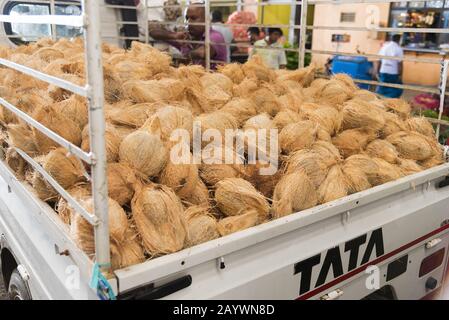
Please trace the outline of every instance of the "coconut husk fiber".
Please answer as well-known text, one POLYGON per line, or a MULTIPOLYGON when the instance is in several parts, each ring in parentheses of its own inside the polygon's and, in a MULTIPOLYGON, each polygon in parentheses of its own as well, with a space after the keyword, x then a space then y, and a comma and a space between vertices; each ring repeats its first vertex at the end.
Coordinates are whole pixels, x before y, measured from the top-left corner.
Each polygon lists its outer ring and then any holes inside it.
POLYGON ((372 177, 368 177, 372 185, 380 185, 388 182, 397 180, 403 176, 402 172, 399 167, 399 166, 392 164, 380 158, 373 158, 373 160, 377 165, 379 169, 377 175, 376 175, 372 177))
POLYGON ((220 109, 227 103, 232 99, 232 95, 224 90, 218 85, 209 85, 203 89, 202 93, 202 97, 203 101, 201 107, 204 112, 212 112, 220 109))
POLYGON ((27 167, 27 163, 17 152, 14 148, 8 148, 6 151, 5 159, 8 166, 13 170, 17 177, 21 180, 25 179, 25 174, 27 167))
POLYGON ((200 78, 200 82, 202 86, 204 89, 208 87, 218 86, 220 88, 225 92, 228 94, 232 93, 233 86, 234 84, 232 80, 224 74, 220 73, 208 73, 206 74, 200 78))
POLYGON ((275 187, 273 195, 273 217, 278 218, 313 207, 318 204, 318 197, 317 192, 313 184, 306 174, 300 170, 284 175, 275 187))
POLYGON ((278 97, 274 93, 270 87, 271 86, 263 85, 258 89, 251 94, 251 98, 254 102, 257 107, 257 111, 260 113, 264 113, 264 112, 268 113, 272 117, 276 115, 280 111, 282 106, 279 102, 278 97))
POLYGON ((289 109, 283 109, 274 117, 273 122, 273 126, 281 130, 287 125, 293 123, 301 121, 303 119, 299 113, 289 109))
POLYGON ((313 144, 311 148, 312 152, 317 153, 320 158, 322 163, 328 167, 332 166, 343 161, 343 157, 341 155, 339 151, 332 143, 325 141, 318 141, 313 144))
POLYGON ((368 155, 374 158, 380 158, 392 164, 396 164, 400 163, 399 154, 394 146, 386 140, 376 139, 367 145, 366 150, 365 150, 368 155))
POLYGON ((385 119, 385 124, 383 128, 381 129, 380 133, 380 137, 384 139, 384 138, 389 137, 388 136, 401 131, 406 131, 407 127, 406 123, 402 120, 400 118, 398 115, 390 112, 386 112, 383 114, 385 119))
POLYGON ((151 103, 142 103, 134 104, 130 101, 125 100, 118 103, 110 106, 107 110, 107 118, 112 124, 128 126, 134 128, 140 128, 149 118, 152 115, 157 111, 157 107, 151 103))
POLYGON ((22 124, 10 124, 7 128, 8 137, 8 141, 10 145, 15 147, 25 152, 31 156, 35 155, 37 152, 37 147, 33 139, 29 139, 32 135, 32 130, 26 126, 22 124))
POLYGON ((311 121, 307 120, 305 121, 300 121, 295 123, 289 124, 283 128, 279 134, 279 144, 282 151, 287 154, 299 150, 311 147, 312 144, 316 141, 317 137, 318 125, 311 121))
POLYGON ((245 75, 242 69, 242 65, 241 65, 237 63, 229 63, 231 64, 221 65, 217 67, 217 68, 219 72, 231 79, 234 84, 238 84, 242 82, 244 80, 245 76, 245 75))
POLYGON ((276 171, 274 171, 274 174, 261 174, 264 173, 261 169, 269 169, 270 164, 264 164, 258 160, 255 164, 248 164, 246 168, 246 174, 245 179, 252 183, 256 188, 260 192, 268 199, 272 199, 274 189, 276 185, 279 181, 282 176, 283 168, 279 168, 275 167, 276 171))
MULTIPOLYGON (((71 223, 71 218, 73 214, 76 214, 73 209, 67 202, 63 197, 59 197, 59 199, 55 207, 55 209, 61 219, 65 224, 70 225, 71 223)), ((85 200, 92 196, 91 191, 90 184, 80 183, 69 189, 67 191, 74 199, 78 201, 85 200)))
POLYGON ((279 102, 281 106, 281 110, 284 110, 289 109, 295 112, 299 113, 301 109, 301 107, 304 101, 303 97, 301 95, 301 99, 298 98, 296 94, 290 93, 286 93, 288 94, 281 95, 278 99, 279 102))
POLYGON ((369 102, 370 102, 374 101, 378 99, 375 93, 372 92, 367 90, 363 90, 357 89, 354 94, 354 99, 363 100, 369 102))
POLYGON ((137 103, 149 103, 161 101, 175 101, 181 99, 185 90, 185 86, 178 80, 165 78, 167 79, 155 80, 150 80, 146 81, 142 80, 131 80, 124 83, 122 88, 124 97, 137 103))
POLYGON ((192 192, 188 194, 185 195, 182 200, 188 205, 200 205, 209 206, 210 204, 210 198, 209 191, 207 187, 204 182, 200 179, 198 179, 197 183, 192 192))
POLYGON ((159 137, 146 131, 139 130, 132 133, 122 140, 119 150, 119 156, 120 162, 127 164, 132 168, 149 177, 157 176, 166 164, 168 156, 168 151, 159 137))
POLYGON ((134 194, 137 181, 136 172, 128 166, 122 163, 109 163, 107 167, 108 193, 109 197, 116 201, 122 206, 130 202, 134 194))
MULTIPOLYGON (((202 114, 193 120, 198 122, 201 128, 201 132, 204 136, 204 134, 208 129, 216 130, 220 133, 220 137, 222 140, 225 136, 226 129, 236 130, 238 127, 238 122, 236 118, 230 114, 226 112, 221 111, 217 111, 212 113, 206 114, 202 114)), ((211 142, 209 141, 202 141, 203 147, 211 142)))
POLYGON ((318 189, 318 202, 321 204, 329 202, 344 197, 348 195, 348 188, 346 183, 345 176, 342 170, 342 166, 338 164, 331 167, 326 177, 323 182, 318 189))
MULTIPOLYGON (((81 146, 81 130, 77 124, 63 114, 57 112, 53 106, 45 106, 36 110, 33 116, 34 119, 51 130, 77 146, 81 146)), ((34 142, 36 145, 39 152, 43 154, 47 153, 51 150, 59 146, 60 145, 33 127, 32 130, 34 142)))
POLYGON ((424 169, 415 161, 413 160, 404 159, 400 159, 400 161, 399 166, 401 170, 403 175, 405 176, 420 172, 424 169))
POLYGON ((176 194, 182 199, 184 199, 194 192, 194 190, 197 186, 199 181, 198 166, 192 163, 190 164, 175 164, 169 160, 167 164, 161 173, 159 178, 159 182, 173 189, 176 194))
POLYGON ((239 215, 250 210, 256 210, 259 214, 262 221, 268 216, 270 209, 270 205, 264 196, 258 191, 254 187, 251 183, 241 178, 228 178, 216 183, 215 200, 219 209, 224 215, 229 216, 239 215))
POLYGON ((290 72, 286 72, 284 75, 280 75, 277 79, 283 81, 287 80, 291 80, 297 82, 303 86, 304 87, 306 87, 310 85, 314 79, 315 75, 316 67, 313 63, 307 67, 295 70, 290 72))
MULTIPOLYGON (((92 225, 88 222, 78 213, 72 212, 70 231, 72 237, 77 244, 87 255, 91 256, 95 254, 94 230, 92 225)), ((128 228, 128 220, 125 212, 118 203, 109 198, 108 203, 109 229, 111 241, 117 242, 121 242, 125 240, 126 232, 128 228)), ((89 198, 79 202, 88 212, 93 213, 93 199, 89 198)))
POLYGON ((320 125, 324 129, 332 136, 338 132, 339 132, 342 125, 343 118, 340 112, 334 108, 330 107, 323 107, 313 111, 306 112, 305 117, 309 120, 320 125))
POLYGON ((372 187, 367 175, 367 172, 372 174, 377 168, 374 162, 372 162, 370 157, 363 155, 356 155, 350 157, 345 161, 343 165, 342 170, 345 176, 346 185, 348 189, 348 193, 351 194, 363 191, 372 187))
POLYGON ((220 237, 217 227, 218 226, 216 218, 212 215, 210 211, 208 206, 200 205, 196 206, 192 206, 186 209, 184 213, 185 219, 187 223, 188 231, 188 236, 186 242, 186 247, 191 247, 220 237))
POLYGON ((250 78, 244 78, 243 81, 233 87, 234 96, 244 98, 246 98, 251 95, 251 93, 255 91, 259 86, 258 81, 254 79, 250 78))
MULTIPOLYGON (((47 91, 48 91, 48 95, 55 101, 62 101, 69 98, 72 94, 73 93, 69 91, 59 87, 55 85, 49 85, 47 91)), ((58 78, 68 81, 75 84, 79 86, 84 86, 85 84, 85 80, 79 76, 70 74, 63 73, 59 75, 58 74, 58 78)))
POLYGON ((243 130, 252 129, 256 129, 254 130, 261 129, 270 129, 275 128, 273 121, 268 113, 262 113, 248 119, 243 126, 243 130))
MULTIPOLYGON (((106 123, 105 132, 104 139, 105 137, 106 151, 106 158, 107 162, 114 162, 118 161, 119 155, 119 150, 122 140, 123 140, 119 133, 113 125, 106 123)), ((86 126, 82 132, 82 139, 81 148, 86 152, 90 152, 89 126, 86 126)))
POLYGON ((246 77, 256 80, 264 81, 266 82, 270 82, 274 80, 276 76, 275 72, 271 69, 266 66, 260 56, 254 55, 246 63, 242 65, 242 69, 246 77))
POLYGON ((351 129, 343 131, 332 139, 332 143, 336 146, 344 158, 347 158, 351 156, 359 153, 363 151, 369 143, 377 138, 377 136, 375 132, 361 128, 359 129, 351 129))
POLYGON ((247 98, 234 98, 226 103, 220 110, 220 111, 229 113, 237 120, 240 125, 244 123, 249 119, 257 115, 257 107, 251 99, 247 98))
POLYGON ((332 79, 333 80, 344 86, 349 90, 353 92, 357 92, 359 89, 359 87, 358 87, 350 76, 344 73, 340 73, 333 76, 332 79))
POLYGON ((132 211, 137 229, 142 239, 144 247, 151 256, 157 256, 175 252, 181 250, 187 237, 187 227, 183 212, 183 207, 181 201, 171 189, 162 185, 148 185, 138 191, 132 201, 132 211))
POLYGON ((257 225, 260 223, 260 216, 256 210, 251 210, 242 214, 237 216, 232 216, 226 217, 218 221, 217 228, 221 236, 225 236, 236 232, 244 230, 257 225))
POLYGON ((318 188, 324 180, 327 174, 328 167, 319 154, 314 152, 309 149, 305 149, 293 153, 287 158, 286 163, 286 172, 287 174, 299 171, 303 171, 308 177, 313 184, 315 188, 318 188))
POLYGON ((431 123, 424 117, 413 117, 411 118, 406 120, 405 124, 406 124, 408 130, 414 131, 419 133, 428 137, 434 138, 435 136, 435 131, 431 123))
POLYGON ((332 79, 323 85, 320 89, 315 95, 317 100, 323 103, 328 103, 332 105, 340 105, 351 99, 353 95, 353 91, 345 86, 341 81, 335 80, 332 79))
POLYGON ((343 119, 343 128, 346 129, 360 128, 369 129, 375 131, 379 130, 383 128, 385 124, 384 112, 381 111, 377 108, 368 102, 361 100, 351 100, 345 103, 342 111, 343 119))
POLYGON ((387 99, 383 100, 384 104, 387 108, 389 110, 397 114, 400 118, 404 120, 408 118, 409 117, 411 113, 411 109, 410 105, 406 101, 402 99, 390 98, 391 99, 387 99))
POLYGON ((71 120, 78 125, 81 131, 88 123, 88 110, 87 105, 84 99, 74 94, 69 98, 59 102, 54 105, 54 111, 64 115, 66 117, 71 120))
POLYGON ((394 145, 402 158, 421 161, 432 157, 434 153, 432 147, 428 142, 425 136, 415 132, 405 131, 400 131, 402 132, 395 133, 387 137, 387 141, 394 145))
POLYGON ((130 266, 141 263, 145 261, 144 251, 137 234, 136 230, 130 226, 126 231, 125 236, 125 240, 121 242, 111 241, 111 264, 113 270, 121 269, 130 266))

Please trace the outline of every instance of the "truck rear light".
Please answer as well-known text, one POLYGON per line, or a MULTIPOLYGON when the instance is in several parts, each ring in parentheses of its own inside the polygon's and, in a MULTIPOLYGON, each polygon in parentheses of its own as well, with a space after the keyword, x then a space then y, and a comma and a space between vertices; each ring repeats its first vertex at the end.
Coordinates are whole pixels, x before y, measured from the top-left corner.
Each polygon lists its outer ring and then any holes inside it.
POLYGON ((442 265, 445 253, 445 248, 443 248, 428 256, 424 259, 423 260, 421 264, 419 273, 419 277, 421 277, 436 269, 437 268, 442 265))

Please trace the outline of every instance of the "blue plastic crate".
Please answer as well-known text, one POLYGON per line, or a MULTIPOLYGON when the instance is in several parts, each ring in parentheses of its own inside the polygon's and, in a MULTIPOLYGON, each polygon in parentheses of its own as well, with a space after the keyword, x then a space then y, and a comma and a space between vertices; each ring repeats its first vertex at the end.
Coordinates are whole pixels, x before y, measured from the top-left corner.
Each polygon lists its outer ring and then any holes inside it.
MULTIPOLYGON (((333 74, 344 73, 350 75, 353 79, 367 80, 371 80, 371 76, 370 71, 374 65, 370 62, 364 57, 340 56, 335 56, 332 62, 331 70, 333 74)), ((358 84, 360 88, 364 89, 368 89, 369 85, 363 84, 358 84)))

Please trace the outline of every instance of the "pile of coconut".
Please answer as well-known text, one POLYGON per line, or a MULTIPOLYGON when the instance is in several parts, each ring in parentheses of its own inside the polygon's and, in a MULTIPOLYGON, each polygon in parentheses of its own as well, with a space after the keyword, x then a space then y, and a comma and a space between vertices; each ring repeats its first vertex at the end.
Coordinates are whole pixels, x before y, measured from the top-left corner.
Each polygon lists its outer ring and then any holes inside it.
MULTIPOLYGON (((314 66, 294 71, 268 69, 257 56, 244 64, 230 64, 219 68, 218 72, 208 72, 201 66, 172 67, 170 57, 147 45, 134 42, 129 51, 103 44, 107 167, 111 251, 113 268, 121 268, 163 255, 168 254, 377 186, 443 163, 443 155, 431 124, 422 117, 412 117, 409 104, 399 99, 381 99, 371 92, 359 89, 347 75, 336 75, 331 80, 315 79, 314 66), (250 164, 248 157, 249 143, 245 143, 243 153, 227 145, 218 152, 209 154, 210 161, 228 154, 239 160, 232 163, 207 162, 180 164, 172 163, 170 154, 173 150, 172 132, 180 127, 191 134, 196 121, 200 122, 202 130, 216 129, 222 134, 227 129, 277 129, 279 133, 276 153, 278 170, 271 175, 263 175, 260 170, 268 165, 260 160, 250 164)), ((63 187, 89 211, 93 207, 89 180, 90 168, 37 130, 23 122, 5 108, 0 108, 0 118, 6 161, 19 178, 31 185, 39 198, 53 206, 77 243, 90 257, 95 258, 93 229, 51 186, 19 156, 16 147, 32 157, 63 187)), ((0 71, 0 95, 67 140, 85 150, 89 151, 88 113, 85 99, 16 71, 2 67, 0 71)), ((13 49, 0 48, 1 57, 81 85, 85 84, 83 43, 80 39, 54 41, 45 39, 35 43, 13 49)), ((187 153, 193 152, 192 146, 186 145, 187 153)))

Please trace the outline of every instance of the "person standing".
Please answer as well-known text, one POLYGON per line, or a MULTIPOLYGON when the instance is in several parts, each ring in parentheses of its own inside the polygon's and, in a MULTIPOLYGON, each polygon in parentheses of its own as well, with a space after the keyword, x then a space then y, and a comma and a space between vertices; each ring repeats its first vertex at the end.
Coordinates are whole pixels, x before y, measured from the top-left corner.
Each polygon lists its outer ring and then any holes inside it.
POLYGON ((259 55, 265 63, 268 66, 274 69, 285 69, 287 62, 285 52, 282 45, 279 41, 283 34, 282 30, 279 28, 268 28, 268 36, 264 39, 255 42, 253 50, 250 53, 250 58, 254 55, 259 55))
POLYGON ((231 44, 233 41, 233 35, 232 31, 228 25, 227 27, 224 23, 223 18, 221 11, 217 10, 212 11, 211 19, 211 23, 212 23, 216 24, 212 26, 212 29, 216 31, 220 32, 224 39, 226 44, 227 56, 227 63, 230 63, 231 59, 231 44))
MULTIPOLYGON (((381 59, 380 62, 375 62, 374 68, 375 72, 375 77, 381 82, 395 84, 402 84, 403 62, 399 60, 385 59, 381 59)), ((403 50, 399 44, 401 39, 401 34, 395 34, 391 36, 390 41, 385 42, 378 54, 384 56, 388 56, 402 58, 404 55, 403 50)), ((381 95, 391 98, 398 98, 402 95, 403 89, 382 86, 378 86, 376 92, 381 95)))

